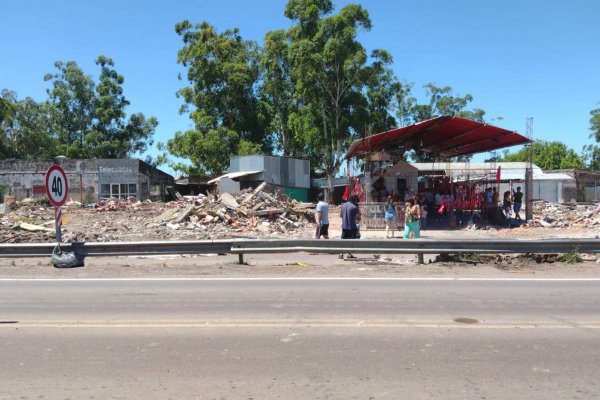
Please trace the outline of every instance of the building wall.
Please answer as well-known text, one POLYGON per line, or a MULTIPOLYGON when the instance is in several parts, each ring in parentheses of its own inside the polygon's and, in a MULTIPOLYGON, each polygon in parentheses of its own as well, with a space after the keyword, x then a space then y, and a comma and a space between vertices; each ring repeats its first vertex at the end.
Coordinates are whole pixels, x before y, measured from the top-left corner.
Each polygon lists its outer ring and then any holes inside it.
MULTIPOLYGON (((129 191, 131 185, 135 185, 135 197, 142 200, 152 198, 152 187, 158 192, 153 200, 158 200, 163 198, 166 186, 174 186, 174 180, 171 176, 142 161, 133 159, 75 160, 63 159, 58 162, 66 173, 69 187, 68 199, 85 203, 98 202, 103 196, 102 190, 108 185, 112 189, 121 190, 124 184, 129 191)), ((46 197, 45 180, 45 173, 54 161, 2 160, 0 164, 0 186, 4 186, 7 190, 7 194, 14 196, 18 200, 30 197, 46 197)))
POLYGON ((563 202, 564 198, 563 197, 562 188, 563 186, 561 181, 539 181, 533 180, 533 200, 544 200, 550 202, 563 202))
POLYGON ((258 171, 263 171, 261 178, 265 182, 287 188, 310 188, 310 164, 308 160, 295 159, 286 157, 257 155, 232 157, 230 163, 229 172, 258 171))
MULTIPOLYGON (((7 190, 7 194, 13 196, 18 200, 30 197, 46 197, 45 180, 45 174, 49 167, 55 163, 51 161, 7 160, 2 160, 0 163, 0 186, 4 186, 7 190)), ((98 187, 98 160, 61 160, 60 165, 64 169, 67 176, 69 190, 68 199, 78 201, 96 201, 98 195, 97 191, 98 187)))
POLYGON ((559 170, 547 171, 550 172, 563 173, 575 178, 575 188, 571 185, 565 189, 565 197, 569 202, 571 198, 575 198, 579 202, 595 202, 600 200, 600 171, 592 171, 576 169, 567 169, 565 170, 559 170))

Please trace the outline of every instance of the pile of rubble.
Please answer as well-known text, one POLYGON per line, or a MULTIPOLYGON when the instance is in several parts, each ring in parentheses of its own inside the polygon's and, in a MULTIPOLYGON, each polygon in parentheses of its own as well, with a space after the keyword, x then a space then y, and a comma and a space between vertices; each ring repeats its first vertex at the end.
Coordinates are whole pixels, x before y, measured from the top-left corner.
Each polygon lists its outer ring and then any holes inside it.
MULTIPOLYGON (((260 238, 311 237, 314 219, 314 204, 298 202, 284 195, 267 193, 265 183, 253 190, 247 189, 233 195, 225 193, 220 196, 209 195, 189 196, 173 202, 161 203, 147 201, 141 202, 132 199, 114 200, 82 207, 79 203, 70 202, 63 207, 62 242, 87 241, 97 242, 104 241, 190 240, 206 240, 236 238, 260 238)), ((37 242, 50 242, 55 240, 54 209, 29 200, 13 203, 0 219, 0 243, 37 242)))
POLYGON ((596 228, 600 225, 600 214, 595 213, 596 205, 567 204, 563 204, 547 202, 542 200, 533 202, 533 222, 528 225, 533 226, 542 226, 548 228, 562 228, 573 227, 596 228))
POLYGON ((218 197, 212 196, 199 196, 191 199, 178 201, 179 207, 170 207, 150 221, 148 227, 165 226, 172 230, 186 229, 219 232, 218 237, 235 237, 280 236, 284 234, 293 233, 297 229, 308 227, 314 222, 314 205, 310 203, 300 203, 284 195, 275 196, 264 191, 266 184, 262 183, 256 190, 247 189, 234 195, 225 193, 218 197))

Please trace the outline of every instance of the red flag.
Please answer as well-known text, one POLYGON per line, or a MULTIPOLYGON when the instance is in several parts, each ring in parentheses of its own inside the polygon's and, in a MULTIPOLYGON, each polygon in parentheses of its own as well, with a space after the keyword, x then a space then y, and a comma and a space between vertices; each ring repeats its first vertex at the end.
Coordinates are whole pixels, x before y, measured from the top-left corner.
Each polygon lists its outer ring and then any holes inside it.
POLYGON ((343 200, 348 201, 350 194, 350 185, 347 185, 344 192, 343 197, 342 195, 343 200))
POLYGON ((498 166, 496 174, 496 181, 499 186, 501 179, 501 166, 498 166))

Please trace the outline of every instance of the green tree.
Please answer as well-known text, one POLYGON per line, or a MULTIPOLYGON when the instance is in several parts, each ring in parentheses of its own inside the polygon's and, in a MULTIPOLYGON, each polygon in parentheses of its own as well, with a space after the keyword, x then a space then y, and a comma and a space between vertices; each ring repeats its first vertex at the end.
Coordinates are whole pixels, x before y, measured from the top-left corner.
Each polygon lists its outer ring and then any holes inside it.
MULTIPOLYGON (((595 144, 589 144, 584 146, 583 151, 583 157, 585 161, 586 167, 592 170, 600 170, 600 147, 595 144)), ((594 140, 596 143, 600 142, 600 107, 599 109, 595 109, 590 112, 590 128, 591 132, 589 138, 594 140)))
MULTIPOLYGON (((450 86, 440 87, 430 82, 424 86, 429 103, 419 104, 416 98, 410 96, 406 96, 404 103, 399 109, 397 117, 406 124, 413 124, 436 117, 446 115, 453 115, 478 121, 484 122, 485 111, 481 109, 467 110, 466 108, 473 99, 472 95, 468 94, 462 96, 454 95, 453 90, 450 86)), ((413 160, 419 162, 430 162, 438 158, 437 154, 421 152, 417 150, 412 155, 413 160)), ((464 160, 470 158, 470 156, 457 157, 456 161, 464 160)))
POLYGON ((592 132, 590 136, 590 138, 594 138, 596 142, 600 142, 600 108, 598 109, 592 110, 590 113, 591 117, 590 118, 590 129, 592 132))
POLYGON ((0 157, 4 159, 5 158, 10 158, 11 154, 9 142, 7 138, 7 132, 12 125, 14 117, 14 111, 15 109, 13 101, 8 97, 9 91, 5 89, 2 91, 0 99, 0 157))
POLYGON ((583 152, 582 157, 584 162, 585 168, 592 170, 600 170, 600 147, 596 145, 592 144, 588 144, 583 147, 583 152))
POLYGON ((543 170, 565 169, 578 168, 583 168, 584 163, 582 157, 577 154, 574 150, 568 148, 565 144, 558 141, 536 141, 531 145, 531 149, 525 147, 514 153, 510 153, 504 156, 502 161, 511 162, 526 162, 529 158, 529 151, 532 151, 532 162, 543 170))
POLYGON ((366 87, 367 114, 365 116, 368 125, 365 133, 368 134, 378 133, 397 126, 397 121, 393 114, 393 110, 398 108, 399 105, 410 91, 410 86, 402 84, 395 76, 391 67, 393 59, 390 53, 381 49, 377 49, 372 52, 371 57, 372 63, 364 68, 364 80, 366 87))
POLYGON ((52 82, 52 88, 47 90, 50 101, 54 107, 54 114, 53 118, 59 143, 58 152, 71 158, 86 158, 87 152, 85 141, 86 135, 93 131, 95 95, 94 91, 95 85, 92 77, 84 74, 75 61, 64 62, 58 61, 54 65, 58 71, 53 74, 46 74, 44 80, 52 82))
POLYGON ((294 135, 294 125, 289 123, 291 115, 297 114, 300 102, 294 97, 294 83, 291 73, 291 68, 289 52, 290 44, 288 33, 284 30, 276 30, 266 34, 261 61, 261 67, 263 71, 263 83, 261 87, 261 99, 270 117, 269 131, 277 144, 276 148, 285 156, 298 157, 304 156, 306 149, 304 143, 294 135))
POLYGON ((124 158, 134 153, 144 152, 152 142, 152 137, 158 124, 157 119, 153 117, 147 118, 141 113, 132 114, 127 120, 125 109, 130 103, 123 95, 123 89, 124 77, 115 70, 113 61, 110 57, 99 56, 95 63, 100 66, 101 70, 98 83, 95 88, 96 92, 94 104, 94 116, 93 131, 86 135, 85 141, 89 150, 88 154, 93 158, 124 158))
POLYGON ((329 190, 333 188, 332 179, 336 174, 341 164, 343 152, 354 138, 358 137, 364 122, 361 118, 361 112, 356 106, 365 101, 363 93, 364 85, 364 72, 367 60, 366 50, 357 39, 359 29, 371 29, 371 23, 367 11, 359 5, 352 4, 345 6, 338 14, 328 15, 333 9, 332 1, 324 0, 289 0, 284 14, 296 24, 288 30, 291 39, 290 58, 292 65, 291 74, 295 82, 295 96, 303 101, 301 110, 290 117, 298 135, 311 151, 310 160, 315 168, 325 171, 329 184, 329 190))
POLYGON ((72 158, 125 158, 135 153, 145 151, 152 142, 152 137, 159 122, 153 117, 147 118, 141 113, 134 113, 127 120, 125 109, 130 104, 123 94, 124 77, 115 70, 113 60, 101 55, 95 60, 100 69, 98 85, 94 81, 93 77, 85 74, 74 61, 54 63, 58 73, 46 75, 44 79, 52 83, 52 87, 48 90, 49 100, 53 107, 53 123, 58 141, 57 152, 72 158))
POLYGON ((0 104, 4 104, 5 110, 5 115, 0 123, 1 140, 0 149, 4 158, 34 159, 48 159, 54 155, 56 143, 51 131, 51 106, 47 102, 38 103, 29 97, 23 100, 18 100, 15 92, 4 89, 0 95, 0 104))
POLYGON ((187 79, 190 85, 179 90, 177 94, 184 102, 180 112, 189 112, 196 129, 176 133, 175 137, 160 147, 173 155, 189 159, 194 164, 187 169, 180 163, 171 164, 173 168, 179 170, 191 170, 207 175, 219 174, 227 167, 230 156, 254 149, 259 149, 268 153, 272 150, 272 144, 265 132, 266 122, 264 118, 265 113, 257 97, 257 87, 260 76, 260 56, 257 44, 251 41, 243 40, 237 28, 218 33, 215 28, 206 22, 194 25, 187 21, 176 24, 176 32, 182 38, 184 45, 178 52, 178 62, 187 68, 187 79))

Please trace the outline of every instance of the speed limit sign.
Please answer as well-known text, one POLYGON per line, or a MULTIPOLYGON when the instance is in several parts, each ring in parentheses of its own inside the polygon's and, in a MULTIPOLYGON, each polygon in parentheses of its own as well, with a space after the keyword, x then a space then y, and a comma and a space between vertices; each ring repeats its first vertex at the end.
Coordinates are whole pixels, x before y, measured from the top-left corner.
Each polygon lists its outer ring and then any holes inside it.
POLYGON ((52 204, 56 207, 62 206, 66 200, 68 192, 68 181, 64 170, 58 165, 52 165, 46 173, 45 182, 47 196, 52 204))

